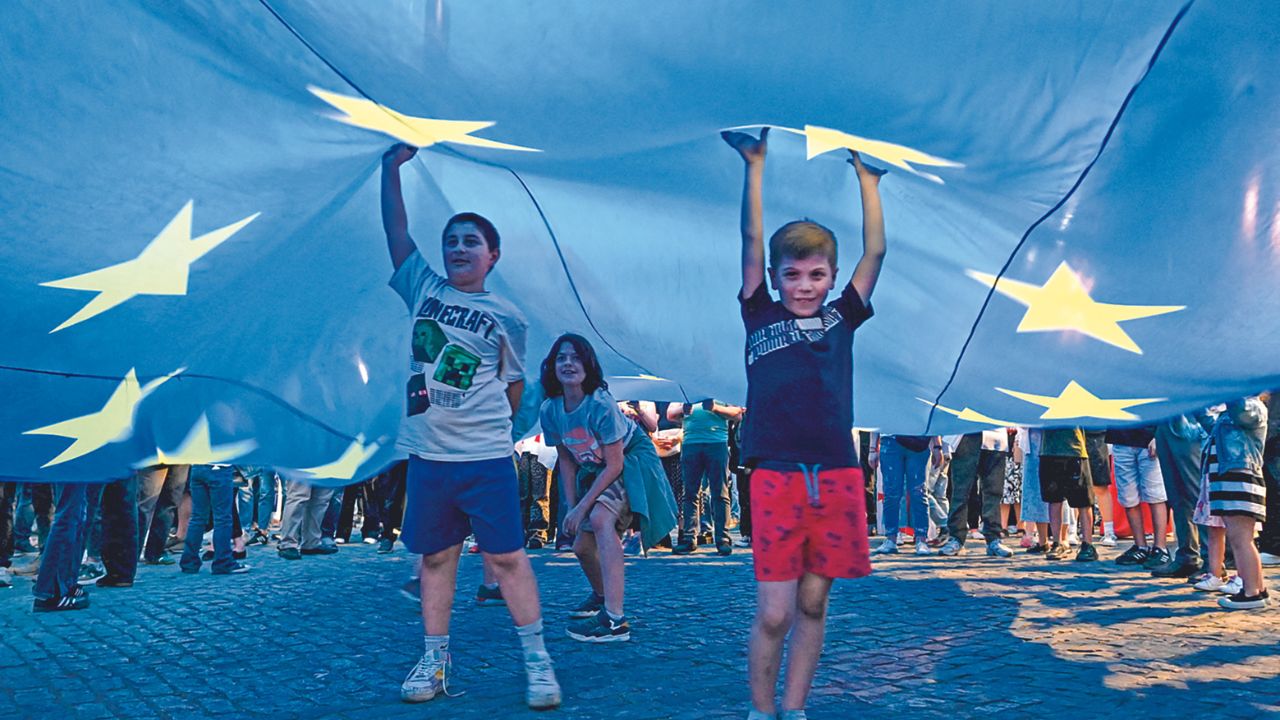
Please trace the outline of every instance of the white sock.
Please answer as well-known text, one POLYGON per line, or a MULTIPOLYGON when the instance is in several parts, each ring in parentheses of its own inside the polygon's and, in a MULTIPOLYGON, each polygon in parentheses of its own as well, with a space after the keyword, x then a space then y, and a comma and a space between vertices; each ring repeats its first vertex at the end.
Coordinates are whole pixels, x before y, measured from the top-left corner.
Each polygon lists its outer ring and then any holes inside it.
POLYGON ((431 635, 424 635, 425 654, 431 654, 437 652, 446 652, 448 649, 449 639, 448 635, 435 636, 431 635))
POLYGON ((523 626, 516 626, 516 630, 522 644, 523 650, 526 657, 534 653, 546 653, 543 632, 543 620, 540 618, 533 622, 523 626))
POLYGON ((1115 535, 1113 522, 1104 522, 1103 524, 1105 536, 1113 536, 1115 535))

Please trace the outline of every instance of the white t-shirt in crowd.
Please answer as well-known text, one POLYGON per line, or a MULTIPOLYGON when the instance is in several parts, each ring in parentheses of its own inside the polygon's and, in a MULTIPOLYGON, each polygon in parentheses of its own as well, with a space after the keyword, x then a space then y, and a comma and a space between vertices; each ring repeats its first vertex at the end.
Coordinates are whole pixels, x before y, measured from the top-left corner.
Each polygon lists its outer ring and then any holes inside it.
POLYGON ((406 416, 402 418, 396 448, 428 460, 461 462, 510 457, 513 451, 511 409, 506 393, 509 384, 523 379, 527 321, 511 303, 489 292, 469 293, 457 290, 428 266, 422 255, 415 250, 392 276, 389 285, 404 299, 412 317, 411 347, 406 393, 406 416))

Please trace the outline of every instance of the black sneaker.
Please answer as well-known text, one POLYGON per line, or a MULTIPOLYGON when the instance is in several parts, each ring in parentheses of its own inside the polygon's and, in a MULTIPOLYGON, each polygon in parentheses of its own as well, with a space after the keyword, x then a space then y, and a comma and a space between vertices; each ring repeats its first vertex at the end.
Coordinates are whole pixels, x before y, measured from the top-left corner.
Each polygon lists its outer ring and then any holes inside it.
POLYGON ((1247 596, 1243 589, 1238 593, 1225 597, 1219 598, 1218 603, 1222 608, 1229 610, 1258 609, 1262 609, 1268 607, 1269 592, 1264 589, 1259 594, 1252 596, 1247 596))
POLYGON ((569 617, 577 619, 593 618, 604 609, 604 598, 592 592, 583 603, 569 613, 569 617))
POLYGON ((161 555, 155 558, 148 558, 143 560, 144 564, 154 566, 170 566, 176 564, 176 561, 167 553, 162 553, 161 555))
POLYGON ((382 554, 390 553, 394 550, 395 539, 391 537, 381 538, 378 546, 377 553, 382 554))
MULTIPOLYGON (((215 552, 212 550, 207 550, 202 553, 201 558, 203 562, 211 562, 215 557, 215 552)), ((234 560, 242 560, 247 558, 247 550, 243 551, 233 551, 232 554, 234 560)))
POLYGON ((95 586, 101 588, 129 588, 133 586, 134 581, 130 579, 113 576, 109 574, 96 581, 95 586))
POLYGON ((717 543, 717 551, 720 556, 728 556, 732 554, 733 550, 732 544, 728 542, 717 543))
POLYGON ((570 625, 567 630, 567 634, 572 638, 581 642, 600 643, 630 641, 629 623, 625 617, 615 621, 608 614, 605 610, 601 609, 595 616, 570 625))
POLYGON ((90 606, 89 596, 80 586, 74 585, 72 589, 67 595, 43 599, 34 599, 33 606, 33 612, 49 612, 86 609, 90 606))
POLYGON ((691 554, 695 552, 697 548, 697 543, 688 540, 678 542, 673 549, 671 553, 679 555, 691 554))
POLYGON ((1143 565, 1151 557, 1146 547, 1133 545, 1118 557, 1114 560, 1117 565, 1126 566, 1143 565))
POLYGON ((490 588, 483 584, 480 584, 477 589, 475 599, 477 605, 496 606, 505 606, 506 602, 502 594, 501 587, 490 588))
POLYGON ((1078 552, 1074 560, 1078 562, 1098 561, 1098 554, 1094 545, 1090 543, 1082 543, 1078 552))
POLYGON ((318 555, 330 555, 338 553, 339 549, 335 546, 331 547, 325 546, 320 546, 312 548, 305 548, 300 550, 301 555, 315 556, 318 555))
POLYGON ((526 542, 526 549, 541 549, 545 546, 545 542, 540 538, 536 536, 530 536, 526 542))
POLYGON ((278 551, 278 556, 285 560, 300 560, 302 556, 300 552, 297 548, 280 548, 278 551))
POLYGON ((1188 562, 1175 559, 1167 563, 1150 569, 1151 576, 1161 578, 1189 578, 1199 572, 1200 568, 1198 562, 1188 562))
POLYGON ((1153 547, 1148 550, 1149 557, 1142 566, 1149 570, 1165 565, 1172 560, 1172 557, 1166 548, 1153 547))
POLYGON ((1042 543, 1036 543, 1026 548, 1025 552, 1029 554, 1044 554, 1049 550, 1049 546, 1042 543))
POLYGON ((702 532, 698 538, 698 544, 703 545, 709 545, 713 544, 714 540, 711 532, 702 532))

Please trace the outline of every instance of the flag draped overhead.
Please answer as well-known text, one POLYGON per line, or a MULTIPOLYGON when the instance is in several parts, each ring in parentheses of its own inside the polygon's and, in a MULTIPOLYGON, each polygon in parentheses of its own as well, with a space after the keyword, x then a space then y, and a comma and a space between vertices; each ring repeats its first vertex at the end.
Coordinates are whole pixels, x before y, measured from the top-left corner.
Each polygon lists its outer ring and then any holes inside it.
POLYGON ((395 140, 424 148, 403 172, 411 231, 428 262, 439 264, 439 231, 452 212, 471 209, 492 219, 503 236, 502 257, 488 283, 528 316, 530 380, 556 334, 576 330, 596 344, 606 371, 639 399, 744 399, 743 332, 738 311, 740 159, 718 137, 722 128, 773 126, 764 186, 766 231, 803 216, 834 229, 843 283, 859 257, 861 216, 849 148, 891 171, 882 184, 889 250, 869 321, 855 342, 855 423, 901 433, 962 432, 1000 424, 1104 426, 1157 418, 1280 384, 1280 44, 1280 3, 866 3, 328 2, 233 0, 216 3, 11 2, 0 8, 0 298, 0 476, 99 481, 155 461, 271 464, 326 483, 356 480, 391 461, 412 331, 404 305, 386 285, 391 271, 378 214, 379 155, 395 140))

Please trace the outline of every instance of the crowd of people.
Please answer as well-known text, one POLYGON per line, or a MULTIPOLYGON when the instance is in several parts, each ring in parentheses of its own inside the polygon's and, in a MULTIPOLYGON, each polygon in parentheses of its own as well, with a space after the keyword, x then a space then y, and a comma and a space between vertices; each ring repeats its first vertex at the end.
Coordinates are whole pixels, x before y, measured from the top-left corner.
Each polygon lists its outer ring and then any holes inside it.
POLYGON ((969 541, 980 541, 988 558, 1009 559, 1018 550, 1056 561, 1098 562, 1099 548, 1120 544, 1111 486, 1132 541, 1113 562, 1193 584, 1232 611, 1267 607, 1269 595, 1261 567, 1280 564, 1280 416, 1269 393, 1144 427, 998 428, 956 436, 883 435, 853 430, 852 340, 855 329, 873 315, 870 301, 886 250, 878 171, 851 153, 863 211, 863 255, 843 287, 836 285, 836 237, 813 220, 790 222, 764 241, 762 188, 768 129, 756 137, 730 130, 724 138, 743 160, 741 320, 746 332, 747 397, 743 408, 708 398, 682 404, 613 397, 592 343, 575 333, 556 338, 535 371, 541 385, 540 434, 512 444, 512 422, 524 392, 526 322, 517 307, 486 289, 486 278, 501 256, 500 236, 490 220, 471 212, 453 216, 441 232, 443 275, 432 269, 409 234, 399 172, 417 149, 396 144, 382 156, 382 221, 394 270, 390 284, 410 312, 412 327, 402 423, 396 447, 408 458, 364 482, 337 489, 281 477, 270 468, 228 465, 151 467, 99 484, 0 483, 0 586, 34 573, 35 611, 79 610, 90 606, 85 587, 129 588, 141 563, 230 576, 246 574, 251 546, 271 547, 285 560, 332 555, 357 538, 388 554, 399 544, 415 556, 415 575, 401 589, 422 608, 424 651, 400 687, 402 700, 419 703, 448 693, 450 625, 459 558, 467 549, 482 554, 484 579, 474 600, 508 608, 523 652, 530 708, 558 707, 562 694, 546 644, 538 584, 526 550, 574 552, 586 582, 586 597, 572 612, 566 633, 577 641, 599 643, 631 640, 626 611, 626 554, 751 551, 758 603, 748 645, 751 720, 801 720, 824 640, 828 596, 834 580, 869 575, 873 559, 914 547, 915 555, 959 557, 969 541))

